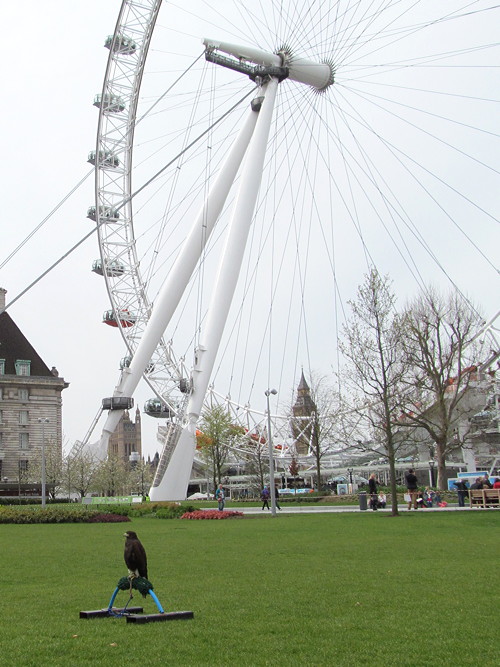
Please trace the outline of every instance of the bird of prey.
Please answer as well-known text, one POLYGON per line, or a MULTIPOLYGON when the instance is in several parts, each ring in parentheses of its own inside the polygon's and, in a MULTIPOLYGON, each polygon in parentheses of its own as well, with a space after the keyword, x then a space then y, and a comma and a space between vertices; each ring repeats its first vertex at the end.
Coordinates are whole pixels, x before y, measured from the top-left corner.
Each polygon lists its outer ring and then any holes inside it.
POLYGON ((124 550, 124 559, 129 571, 129 578, 142 577, 146 579, 148 575, 147 570, 147 558, 145 550, 137 535, 134 531, 127 531, 124 535, 126 538, 124 550))

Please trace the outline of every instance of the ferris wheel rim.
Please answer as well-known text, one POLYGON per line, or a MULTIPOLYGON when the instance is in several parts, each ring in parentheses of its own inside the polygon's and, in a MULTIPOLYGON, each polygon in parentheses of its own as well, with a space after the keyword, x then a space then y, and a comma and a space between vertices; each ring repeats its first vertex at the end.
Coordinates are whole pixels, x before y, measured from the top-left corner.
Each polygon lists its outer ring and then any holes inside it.
MULTIPOLYGON (((140 304, 140 318, 147 320, 151 307, 145 288, 144 281, 139 270, 139 261, 136 256, 131 265, 137 288, 136 295, 140 304)), ((110 277, 105 275, 106 286, 118 321, 118 327, 129 350, 133 353, 133 343, 125 330, 116 310, 121 305, 111 297, 112 291, 110 277)), ((99 196, 98 189, 96 184, 96 209, 98 218, 97 223, 99 232, 103 228, 111 224, 104 216, 100 217, 100 211, 99 206, 105 206, 106 202, 99 196)), ((134 89, 134 99, 135 103, 132 126, 135 128, 138 92, 146 64, 146 57, 144 57, 140 71, 136 78, 139 86, 134 89)), ((149 2, 154 9, 154 21, 150 20, 145 28, 149 31, 149 39, 151 39, 152 33, 160 7, 161 1, 149 2)), ((125 26, 118 20, 113 39, 113 44, 118 39, 125 26)), ((103 245, 100 240, 101 260, 104 266, 112 257, 103 250, 103 245)), ((125 8, 140 3, 135 3, 131 0, 124 0, 120 13, 121 18, 125 8)), ((130 241, 135 252, 133 244, 134 238, 133 216, 129 215, 131 236, 130 241)), ((129 179, 124 201, 130 198, 132 194, 130 181, 129 179)), ((102 93, 103 98, 108 89, 106 84, 109 80, 107 71, 102 93)), ((99 135, 96 151, 97 156, 102 148, 102 142, 99 135)), ((179 372, 179 378, 189 372, 184 365, 179 372)), ((108 63, 117 55, 111 49, 108 63)), ((133 141, 130 141, 130 162, 132 159, 133 141)), ((100 120, 103 113, 103 106, 101 103, 100 114, 100 120)), ((130 180, 130 170, 127 175, 130 180)), ((122 205, 127 206, 129 201, 122 205)), ((96 180, 97 178, 97 166, 96 168, 96 180)), ((139 4, 144 5, 144 1, 139 4)))
MULTIPOLYGON (((99 102, 99 115, 95 154, 95 217, 100 255, 100 265, 111 307, 108 315, 111 322, 119 331, 129 353, 133 354, 136 341, 127 335, 129 325, 146 324, 152 306, 145 288, 136 251, 132 208, 131 204, 133 196, 131 178, 133 159, 134 135, 137 118, 137 107, 143 75, 150 43, 162 0, 147 0, 139 2, 132 0, 123 0, 120 9, 113 35, 108 37, 105 44, 109 52, 101 94, 99 102), (119 292, 112 281, 124 272, 119 253, 108 250, 113 247, 105 235, 110 225, 122 228, 117 236, 126 239, 128 260, 126 267, 130 283, 136 287, 134 304, 139 307, 134 311, 130 311, 127 299, 118 299, 119 292), (128 75, 129 86, 120 85, 121 97, 116 96, 117 108, 112 108, 116 98, 113 89, 113 78, 118 67, 131 56, 135 56, 137 51, 139 56, 128 75), (119 168, 122 173, 122 192, 118 186, 111 198, 106 188, 110 180, 116 186, 116 181, 113 177, 103 184, 110 169, 114 171, 119 168), (105 130, 114 112, 127 110, 126 121, 117 123, 117 127, 105 130), (129 36, 127 16, 134 9, 132 19, 134 41, 129 36), (108 150, 108 142, 119 149, 119 154, 108 150), (144 14, 139 21, 137 17, 142 10, 144 14)), ((162 398, 157 386, 148 376, 146 369, 144 373, 144 379, 158 399, 162 398)), ((178 374, 181 378, 186 373, 180 362, 178 374)), ((127 357, 122 360, 126 367, 127 357)), ((130 289, 125 290, 130 296, 130 289)))

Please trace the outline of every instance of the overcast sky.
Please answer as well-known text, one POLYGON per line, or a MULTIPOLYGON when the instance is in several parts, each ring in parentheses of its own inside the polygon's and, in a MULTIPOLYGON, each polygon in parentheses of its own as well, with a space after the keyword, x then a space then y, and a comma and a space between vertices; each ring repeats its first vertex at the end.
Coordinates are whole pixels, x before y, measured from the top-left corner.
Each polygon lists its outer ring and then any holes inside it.
MULTIPOLYGON (((376 49, 380 35, 372 34, 369 56, 361 22, 350 17, 361 46, 359 61, 354 49, 338 50, 337 90, 322 101, 324 110, 329 103, 329 135, 318 130, 318 144, 331 141, 332 152, 319 150, 318 169, 336 179, 337 190, 319 180, 315 197, 336 198, 337 221, 343 232, 331 244, 339 250, 334 273, 320 264, 322 238, 310 257, 307 271, 314 277, 315 295, 336 303, 335 314, 315 320, 314 313, 331 310, 324 302, 310 306, 308 331, 313 348, 332 335, 334 325, 366 272, 368 257, 393 278, 401 303, 416 293, 418 286, 401 257, 408 251, 421 272, 423 282, 449 289, 451 280, 483 310, 486 320, 498 311, 499 291, 498 157, 499 41, 500 10, 489 10, 493 2, 422 2, 417 12, 405 18, 403 10, 414 2, 388 3, 398 10, 384 23, 386 52, 376 49), (407 26, 431 22, 433 18, 460 13, 465 17, 442 22, 412 35, 407 26), (419 231, 429 250, 408 249, 419 231), (385 226, 395 225, 388 237, 376 219, 386 214, 385 226), (360 173, 378 184, 369 188, 359 183, 360 173), (401 216, 400 227, 391 221, 390 208, 401 216), (386 195, 375 203, 374 191, 383 187, 386 195), (406 27, 406 40, 401 39, 400 26, 406 27), (386 78, 377 78, 383 64, 386 78)), ((2 233, 0 264, 92 169, 86 161, 88 152, 95 147, 98 112, 91 102, 101 90, 108 53, 103 46, 105 37, 113 32, 120 5, 119 0, 32 0, 3 7, 2 67, 2 233)), ((92 237, 8 310, 48 366, 55 366, 71 386, 63 392, 63 428, 68 444, 83 437, 104 396, 112 395, 124 349, 117 332, 101 323, 102 314, 109 306, 103 282, 90 269, 99 254, 96 238, 92 237)), ((181 72, 202 50, 201 39, 206 36, 250 41, 248 25, 230 2, 213 3, 225 17, 221 18, 203 1, 190 3, 191 16, 167 2, 161 10, 151 57, 157 83, 167 58, 172 70, 181 72), (204 23, 196 15, 208 16, 204 23)), ((92 174, 48 222, 0 271, 0 285, 8 290, 7 303, 92 228, 85 211, 94 202, 92 174)), ((312 353, 311 367, 330 371, 337 361, 335 351, 323 352, 317 360, 312 353)), ((145 455, 156 451, 155 422, 145 417, 145 455)), ((322 23, 333 23, 328 8, 340 15, 351 3, 322 3, 322 23)), ((263 374, 256 383, 257 402, 264 408, 263 390, 282 372, 276 369, 273 377, 263 374)), ((299 367, 308 366, 308 352, 303 352, 286 383, 292 385, 299 367)), ((151 391, 142 387, 135 398, 140 407, 151 391)), ((333 39, 333 29, 324 31, 323 39, 333 39)), ((345 18, 343 35, 348 35, 349 18, 345 18)), ((263 312, 254 304, 253 320, 263 312)), ((284 303, 282 320, 286 319, 288 306, 284 303)), ((275 10, 268 22, 277 21, 275 10)))

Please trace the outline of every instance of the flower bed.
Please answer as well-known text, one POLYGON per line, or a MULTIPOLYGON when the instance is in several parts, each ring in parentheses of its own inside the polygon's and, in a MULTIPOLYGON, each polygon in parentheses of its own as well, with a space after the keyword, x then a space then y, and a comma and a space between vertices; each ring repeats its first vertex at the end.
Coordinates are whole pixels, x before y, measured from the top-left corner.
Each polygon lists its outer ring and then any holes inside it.
POLYGON ((243 512, 231 511, 207 510, 196 510, 194 511, 186 512, 179 518, 184 519, 212 519, 217 520, 235 518, 243 517, 243 512))

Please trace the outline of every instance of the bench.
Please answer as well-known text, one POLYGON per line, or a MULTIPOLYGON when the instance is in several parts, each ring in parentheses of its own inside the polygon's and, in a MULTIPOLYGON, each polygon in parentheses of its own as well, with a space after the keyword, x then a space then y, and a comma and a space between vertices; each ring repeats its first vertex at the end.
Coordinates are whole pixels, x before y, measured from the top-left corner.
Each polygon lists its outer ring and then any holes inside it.
POLYGON ((480 507, 495 506, 500 507, 500 489, 491 489, 487 488, 485 489, 470 489, 469 492, 470 507, 480 507))

